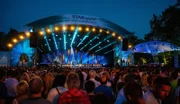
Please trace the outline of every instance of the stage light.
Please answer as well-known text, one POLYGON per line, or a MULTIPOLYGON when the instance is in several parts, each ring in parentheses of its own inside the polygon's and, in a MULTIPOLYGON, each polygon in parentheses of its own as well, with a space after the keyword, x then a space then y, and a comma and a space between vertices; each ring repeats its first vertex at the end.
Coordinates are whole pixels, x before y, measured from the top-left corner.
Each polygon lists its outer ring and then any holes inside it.
POLYGON ((11 40, 15 43, 17 43, 17 39, 15 39, 11 40))
POLYGON ((28 38, 30 36, 30 32, 27 32, 25 33, 28 38))
POLYGON ((7 45, 10 49, 12 46, 12 44, 10 43, 7 45))
MULTIPOLYGON (((52 36, 56 50, 58 50, 58 48, 56 40, 55 34, 56 33, 52 32, 52 36)), ((53 26, 50 26, 50 28, 53 32, 53 26)), ((56 34, 56 36, 57 36, 57 35, 56 34)))
POLYGON ((132 45, 127 46, 130 48, 132 48, 132 45))
POLYGON ((64 40, 64 50, 66 50, 66 33, 64 31, 63 35, 64 34, 63 36, 64 40))
POLYGON ((111 32, 108 31, 105 33, 109 34, 111 32))
POLYGON ((43 31, 40 31, 39 34, 42 35, 44 34, 43 31))
POLYGON ((61 40, 61 38, 58 39, 61 40))
POLYGON ((74 26, 71 26, 71 29, 72 31, 76 29, 75 28, 74 26))
POLYGON ((94 32, 97 30, 94 28, 91 30, 94 32))
POLYGON ((44 38, 47 45, 48 46, 48 50, 51 51, 51 48, 47 39, 47 37, 45 33, 45 29, 43 28, 41 29, 43 34, 44 34, 44 38))
POLYGON ((72 45, 75 39, 77 34, 78 34, 78 27, 76 27, 76 29, 73 35, 72 42, 71 40, 71 45, 70 45, 72 48, 72 45))
POLYGON ((116 34, 114 33, 112 33, 112 36, 116 36, 116 34))
POLYGON ((66 31, 67 29, 67 27, 65 26, 63 26, 63 31, 66 31))
POLYGON ((49 33, 52 31, 48 28, 46 31, 49 33))
POLYGON ((120 41, 122 39, 120 35, 118 38, 120 41))
POLYGON ((19 37, 22 41, 24 38, 24 36, 20 35, 19 37))
POLYGON ((103 30, 101 29, 99 30, 100 34, 103 30))
POLYGON ((58 36, 57 34, 56 36, 58 36))
POLYGON ((82 44, 85 39, 89 37, 89 35, 91 32, 90 31, 83 37, 84 38, 79 40, 81 40, 77 46, 78 47, 82 44))
POLYGON ((78 27, 78 30, 81 31, 82 31, 82 27, 78 27))
POLYGON ((89 28, 87 26, 86 31, 89 31, 89 28))
POLYGON ((55 26, 54 29, 56 31, 60 30, 59 29, 59 27, 55 26))
POLYGON ((116 43, 116 41, 115 41, 111 43, 95 51, 96 52, 98 52, 112 45, 116 43))

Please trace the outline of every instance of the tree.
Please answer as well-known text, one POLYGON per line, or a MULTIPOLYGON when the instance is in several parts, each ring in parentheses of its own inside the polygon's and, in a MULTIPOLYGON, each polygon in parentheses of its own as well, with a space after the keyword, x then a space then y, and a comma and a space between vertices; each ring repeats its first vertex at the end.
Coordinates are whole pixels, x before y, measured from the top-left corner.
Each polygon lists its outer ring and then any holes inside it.
POLYGON ((131 45, 135 45, 134 46, 140 43, 144 42, 144 40, 143 39, 139 39, 138 37, 133 34, 131 34, 127 36, 128 41, 131 45))
POLYGON ((169 8, 165 9, 165 11, 160 15, 156 15, 154 14, 152 19, 150 21, 150 25, 151 29, 150 33, 146 34, 144 38, 146 41, 153 40, 159 40, 169 42, 176 45, 180 46, 180 41, 179 43, 180 39, 180 7, 179 9, 178 5, 173 5, 175 6, 170 6, 169 8))

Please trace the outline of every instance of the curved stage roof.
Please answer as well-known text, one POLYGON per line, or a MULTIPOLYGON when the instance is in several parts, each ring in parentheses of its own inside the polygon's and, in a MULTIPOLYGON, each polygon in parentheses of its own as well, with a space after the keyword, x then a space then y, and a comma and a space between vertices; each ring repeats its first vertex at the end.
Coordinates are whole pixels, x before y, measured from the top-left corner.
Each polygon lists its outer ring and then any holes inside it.
POLYGON ((38 34, 42 33, 44 35, 42 36, 38 35, 39 39, 38 40, 38 49, 44 51, 42 52, 48 53, 52 51, 69 49, 72 47, 75 49, 86 52, 96 54, 103 54, 111 50, 113 50, 114 46, 115 45, 121 43, 123 37, 125 37, 129 34, 133 34, 130 32, 118 25, 102 18, 91 16, 75 14, 66 14, 68 15, 63 15, 53 16, 34 21, 26 25, 27 26, 33 29, 33 31, 38 33, 38 34), (60 29, 56 31, 55 27, 56 27, 60 29), (66 29, 63 28, 66 27, 66 29))
POLYGON ((35 28, 35 29, 49 27, 47 26, 54 25, 86 25, 93 26, 106 29, 110 30, 117 33, 118 34, 122 35, 123 37, 129 34, 133 34, 134 33, 130 32, 122 27, 112 22, 105 19, 93 16, 84 15, 74 14, 69 14, 65 15, 62 15, 52 16, 45 18, 37 20, 33 22, 27 24, 26 26, 29 26, 35 28))
POLYGON ((180 51, 180 47, 177 46, 167 42, 159 41, 150 41, 146 42, 139 44, 135 46, 133 52, 138 53, 146 53, 155 54, 168 51, 180 51))

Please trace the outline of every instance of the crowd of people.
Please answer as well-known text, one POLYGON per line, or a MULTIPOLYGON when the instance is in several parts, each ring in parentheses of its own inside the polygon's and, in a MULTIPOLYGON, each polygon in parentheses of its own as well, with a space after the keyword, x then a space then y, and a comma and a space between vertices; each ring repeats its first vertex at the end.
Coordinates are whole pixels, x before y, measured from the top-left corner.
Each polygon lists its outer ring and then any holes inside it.
POLYGON ((75 69, 71 68, 49 67, 42 67, 34 69, 29 68, 17 67, 0 67, 0 104, 180 104, 180 74, 179 69, 160 67, 149 67, 131 67, 109 68, 101 68, 97 69, 85 68, 77 68, 75 69))

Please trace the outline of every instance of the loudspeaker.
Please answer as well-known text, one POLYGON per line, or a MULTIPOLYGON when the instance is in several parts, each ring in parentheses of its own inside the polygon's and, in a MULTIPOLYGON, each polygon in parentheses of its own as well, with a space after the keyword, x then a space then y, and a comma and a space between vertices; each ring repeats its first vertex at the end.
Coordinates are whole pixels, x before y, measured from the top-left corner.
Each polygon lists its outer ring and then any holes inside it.
POLYGON ((31 34, 30 32, 30 47, 37 47, 38 43, 38 34, 36 32, 32 32, 31 34))
POLYGON ((123 41, 122 45, 123 43, 122 49, 123 51, 127 51, 128 47, 128 39, 125 38, 124 37, 123 41))

